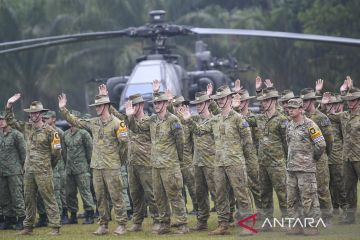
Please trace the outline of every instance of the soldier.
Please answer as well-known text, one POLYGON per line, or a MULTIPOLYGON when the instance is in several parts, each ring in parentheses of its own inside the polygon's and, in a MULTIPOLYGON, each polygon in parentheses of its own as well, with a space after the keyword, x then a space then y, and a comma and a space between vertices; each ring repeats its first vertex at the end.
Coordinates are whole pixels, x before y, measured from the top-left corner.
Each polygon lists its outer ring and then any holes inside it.
POLYGON ((0 200, 0 204, 3 208, 3 215, 5 216, 5 220, 0 229, 11 229, 10 225, 15 222, 16 224, 14 228, 20 231, 23 227, 23 221, 25 218, 25 208, 23 190, 23 170, 26 154, 26 150, 24 136, 19 131, 8 126, 6 121, 4 112, 0 112, 0 188, 3 191, 0 200), (15 212, 15 217, 12 216, 12 212, 15 212))
MULTIPOLYGON (((290 218, 300 218, 302 214, 304 218, 312 218, 316 222, 319 220, 320 212, 317 190, 316 170, 316 161, 319 161, 325 149, 325 141, 320 129, 312 120, 302 115, 302 109, 303 103, 300 98, 296 98, 288 101, 288 108, 289 114, 292 120, 288 126, 286 133, 289 150, 288 148, 287 171, 287 194, 288 214, 290 218)), ((298 226, 288 228, 287 234, 292 235, 302 234, 307 235, 317 235, 319 230, 315 227, 302 228, 298 226)))
POLYGON ((23 223, 24 229, 19 233, 22 235, 28 235, 32 234, 36 216, 36 211, 37 193, 40 192, 45 204, 45 208, 52 230, 49 235, 60 235, 60 215, 54 192, 53 177, 53 169, 61 156, 61 146, 59 134, 50 126, 42 121, 42 114, 49 110, 43 108, 42 102, 36 101, 32 102, 29 108, 23 110, 30 114, 30 123, 20 121, 16 120, 11 106, 22 96, 17 93, 8 100, 6 107, 6 120, 10 126, 16 127, 23 133, 26 140, 27 153, 24 167, 25 171, 24 180, 25 204, 25 209, 26 217, 23 223))
MULTIPOLYGON (((85 213, 85 219, 83 224, 90 224, 94 223, 93 216, 94 218, 94 210, 95 206, 90 189, 90 168, 89 168, 91 160, 93 145, 91 136, 86 130, 77 128, 70 124, 70 129, 66 130, 64 134, 63 151, 65 155, 64 159, 66 164, 66 201, 71 214, 68 224, 78 224, 77 218, 78 204, 77 191, 78 189, 83 202, 85 213)), ((72 115, 76 117, 80 117, 80 112, 76 111, 71 111, 72 115)))
POLYGON ((332 212, 333 211, 330 190, 329 191, 330 176, 328 164, 328 156, 331 154, 333 141, 334 140, 332 130, 331 123, 328 117, 317 109, 316 109, 315 105, 316 99, 321 98, 321 96, 316 96, 315 91, 309 87, 305 89, 301 90, 300 94, 303 101, 303 108, 307 117, 314 121, 320 128, 323 135, 325 139, 326 145, 326 152, 322 156, 320 160, 316 162, 317 168, 316 179, 317 177, 317 182, 320 207, 324 220, 328 225, 331 224, 332 212))
MULTIPOLYGON (((166 111, 170 100, 164 92, 154 92, 152 101, 156 115, 151 116, 149 121, 134 121, 135 109, 130 101, 126 106, 126 113, 129 119, 129 125, 132 125, 139 130, 146 131, 150 130, 151 142, 151 155, 152 171, 153 189, 156 203, 158 207, 160 227, 156 232, 158 234, 165 234, 170 232, 170 219, 171 213, 169 203, 171 204, 171 208, 175 214, 176 220, 178 227, 178 233, 183 234, 190 232, 187 226, 187 217, 185 205, 182 195, 183 181, 179 163, 183 161, 183 155, 184 139, 182 126, 179 119, 174 115, 166 111)), ((153 85, 160 85, 159 81, 155 80, 153 85)), ((156 86, 152 89, 159 89, 156 86)))
POLYGON ((293 91, 289 90, 285 90, 281 92, 281 96, 278 100, 280 103, 283 109, 286 116, 290 119, 288 111, 288 101, 295 98, 293 91))
MULTIPOLYGON (((184 160, 180 164, 184 184, 187 188, 192 201, 193 207, 192 213, 196 214, 198 209, 198 205, 195 192, 195 183, 194 185, 195 180, 193 162, 193 151, 194 146, 192 133, 187 125, 183 126, 184 136, 185 141, 184 142, 184 160)), ((185 100, 183 96, 175 96, 172 101, 172 105, 174 108, 174 114, 179 118, 178 112, 179 108, 184 107, 189 105, 189 101, 185 100)))
POLYGON ((73 126, 84 129, 92 133, 93 139, 93 146, 92 157, 90 166, 93 170, 93 180, 98 203, 99 217, 99 228, 93 233, 96 235, 103 235, 108 233, 108 223, 110 219, 110 210, 107 195, 109 194, 115 210, 115 219, 118 225, 113 234, 122 235, 126 233, 126 229, 127 217, 122 194, 120 190, 122 187, 122 182, 120 170, 122 164, 124 164, 122 157, 123 152, 127 150, 128 131, 124 121, 120 120, 112 115, 109 111, 110 103, 108 96, 98 95, 95 98, 95 103, 88 106, 95 107, 98 117, 90 119, 80 119, 70 114, 66 107, 67 100, 65 94, 59 95, 59 106, 62 117, 73 126))
MULTIPOLYGON (((256 158, 255 149, 252 140, 249 125, 241 115, 232 110, 231 106, 233 93, 228 86, 221 86, 212 98, 216 100, 221 110, 221 114, 215 116, 211 119, 210 124, 205 125, 201 125, 192 120, 190 112, 185 110, 180 110, 185 121, 189 124, 192 131, 197 134, 204 134, 212 132, 214 134, 216 154, 217 161, 215 163, 214 177, 216 193, 216 202, 219 226, 213 231, 208 235, 223 235, 228 233, 227 230, 229 225, 230 215, 229 197, 228 195, 229 187, 232 188, 237 204, 239 212, 237 216, 243 218, 252 214, 252 209, 251 198, 248 186, 245 162, 245 158, 256 158)), ((251 235, 254 233, 247 229, 243 229, 240 235, 251 235)))

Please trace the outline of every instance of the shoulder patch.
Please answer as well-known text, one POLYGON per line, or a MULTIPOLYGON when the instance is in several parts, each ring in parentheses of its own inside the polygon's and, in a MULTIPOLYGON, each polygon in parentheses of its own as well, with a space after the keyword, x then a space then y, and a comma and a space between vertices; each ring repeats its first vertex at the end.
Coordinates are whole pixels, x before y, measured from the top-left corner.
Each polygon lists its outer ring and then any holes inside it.
POLYGON ((282 129, 283 128, 287 128, 287 127, 289 124, 288 120, 284 120, 281 124, 282 129))
POLYGON ((61 144, 60 137, 58 132, 54 132, 52 138, 52 140, 51 144, 53 149, 61 149, 61 144))
POLYGON ((128 129, 124 121, 120 121, 119 127, 116 131, 116 135, 119 136, 125 137, 128 136, 128 129))
POLYGON ((322 131, 317 130, 313 127, 311 127, 307 130, 309 130, 311 140, 315 143, 322 141, 324 141, 325 140, 321 132, 322 131))
POLYGON ((174 128, 177 129, 181 129, 182 127, 180 123, 177 122, 174 124, 174 128))
POLYGON ((249 123, 246 121, 244 121, 242 125, 244 125, 242 126, 246 128, 249 127, 249 123))

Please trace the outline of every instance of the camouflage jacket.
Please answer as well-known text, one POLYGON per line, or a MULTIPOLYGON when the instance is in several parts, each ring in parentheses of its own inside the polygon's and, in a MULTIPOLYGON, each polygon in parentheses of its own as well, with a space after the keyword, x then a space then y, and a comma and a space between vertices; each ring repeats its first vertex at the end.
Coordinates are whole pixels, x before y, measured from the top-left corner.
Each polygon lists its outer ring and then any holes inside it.
POLYGON ((113 107, 110 108, 111 113, 118 118, 124 120, 128 124, 129 132, 128 157, 127 155, 129 165, 138 165, 151 167, 151 155, 149 154, 151 151, 151 142, 150 131, 149 127, 143 129, 142 126, 148 126, 150 118, 149 116, 145 115, 143 119, 139 120, 134 117, 132 122, 128 120, 127 116, 119 112, 113 107), (132 124, 135 122, 137 124, 132 124))
POLYGON ((342 156, 343 152, 343 137, 341 123, 339 122, 334 121, 332 117, 333 114, 329 114, 326 116, 328 116, 331 122, 333 134, 334 141, 333 142, 331 154, 328 157, 328 164, 343 164, 343 160, 342 156))
MULTIPOLYGON (((192 135, 193 136, 194 148, 193 162, 195 166, 199 166, 214 167, 215 159, 215 154, 216 152, 214 147, 215 145, 214 136, 212 132, 199 132, 195 131, 192 135)), ((198 115, 194 116, 192 116, 192 120, 197 123, 200 127, 204 125, 210 124, 212 116, 208 119, 202 117, 198 115)), ((190 129, 189 127, 186 128, 190 129)))
POLYGON ((66 175, 75 175, 89 172, 89 166, 91 161, 91 157, 93 145, 91 136, 87 131, 83 129, 79 129, 75 128, 73 132, 69 129, 65 131, 64 136, 63 149, 66 154, 66 158, 64 158, 66 165, 66 175))
POLYGON ((249 125, 242 116, 233 110, 231 110, 226 118, 220 114, 213 117, 209 123, 205 125, 200 125, 191 119, 188 122, 192 131, 196 134, 204 134, 212 132, 214 134, 216 154, 215 166, 220 166, 245 165, 245 158, 256 158, 256 152, 252 140, 249 125))
POLYGON ((29 123, 16 120, 12 108, 6 108, 6 115, 5 117, 7 122, 11 127, 15 128, 24 134, 25 139, 26 143, 26 158, 24 166, 25 173, 53 173, 53 169, 56 165, 61 156, 61 148, 60 137, 57 131, 52 127, 47 124, 43 124, 42 128, 35 128, 29 123))
POLYGON ((286 162, 288 146, 286 140, 286 128, 288 124, 288 120, 285 115, 277 111, 270 118, 263 114, 255 115, 251 118, 249 118, 249 125, 258 128, 258 135, 259 143, 258 152, 259 164, 265 166, 285 166, 286 162))
POLYGON ((17 175, 22 174, 24 162, 26 157, 26 149, 24 136, 20 132, 15 129, 10 128, 12 127, 7 127, 6 132, 0 132, 0 176, 6 176, 17 175))
POLYGON ((128 130, 126 125, 124 121, 120 120, 112 115, 108 122, 102 122, 100 118, 96 117, 91 119, 80 119, 70 114, 70 112, 65 108, 60 110, 61 113, 64 119, 74 126, 80 128, 85 129, 91 133, 93 137, 93 144, 92 157, 90 167, 96 169, 120 169, 122 164, 124 163, 124 154, 127 150, 128 134, 128 130))
POLYGON ((298 124, 292 121, 288 125, 286 131, 287 142, 288 144, 288 149, 287 170, 289 171, 312 172, 316 172, 316 161, 320 159, 326 147, 326 144, 324 138, 320 129, 312 120, 304 116, 303 122, 299 123, 298 124))
POLYGON ((63 146, 64 138, 64 133, 61 129, 57 127, 53 127, 59 134, 61 140, 62 148, 62 152, 61 156, 58 161, 54 169, 53 170, 54 177, 60 177, 64 174, 65 168, 64 157, 65 159, 63 146))
POLYGON ((150 130, 151 142, 151 163, 154 168, 167 168, 180 167, 180 164, 183 160, 184 134, 182 126, 179 119, 174 115, 169 112, 167 112, 164 120, 160 119, 157 115, 152 115, 149 121, 140 122, 136 121, 132 118, 129 119, 129 125, 134 126, 135 130, 138 131, 141 129, 145 131, 150 130))

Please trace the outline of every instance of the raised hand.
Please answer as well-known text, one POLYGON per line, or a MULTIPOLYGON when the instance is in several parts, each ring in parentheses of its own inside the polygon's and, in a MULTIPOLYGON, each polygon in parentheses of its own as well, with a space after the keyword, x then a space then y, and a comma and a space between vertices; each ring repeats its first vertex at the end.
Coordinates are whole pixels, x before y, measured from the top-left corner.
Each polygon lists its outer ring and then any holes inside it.
POLYGON ((316 93, 320 94, 323 88, 324 80, 320 79, 319 79, 317 80, 316 81, 316 88, 315 86, 316 93))
POLYGON ((347 90, 348 88, 348 81, 349 80, 345 79, 343 84, 342 84, 340 88, 340 92, 343 92, 347 90))
POLYGON ((102 84, 98 87, 99 95, 108 95, 108 93, 107 88, 105 84, 102 84))
POLYGON ((12 105, 12 104, 19 100, 21 98, 21 94, 20 93, 16 93, 16 94, 9 98, 7 102, 7 105, 6 105, 9 109, 12 105))
POLYGON ((133 107, 132 100, 131 102, 130 100, 126 102, 125 105, 126 115, 129 116, 129 117, 134 115, 135 113, 135 109, 133 107))
POLYGON ((208 83, 210 84, 207 84, 207 95, 210 96, 212 95, 213 91, 213 87, 212 83, 208 83))
POLYGON ((260 76, 257 76, 255 82, 255 86, 257 91, 261 90, 262 82, 262 80, 260 76))
POLYGON ((171 91, 171 89, 166 89, 165 92, 166 95, 170 102, 173 98, 173 95, 171 91))
POLYGON ((346 79, 348 82, 347 86, 348 84, 348 88, 352 88, 353 86, 353 80, 349 77, 351 76, 347 76, 346 79))
POLYGON ((183 119, 185 120, 189 120, 191 117, 191 115, 190 110, 188 106, 185 106, 180 108, 179 107, 178 112, 183 119))
POLYGON ((158 80, 154 80, 152 83, 152 88, 154 93, 157 92, 159 92, 160 88, 160 81, 158 80))
POLYGON ((274 85, 271 80, 272 79, 266 79, 265 82, 264 81, 266 87, 269 88, 273 87, 274 85))
POLYGON ((329 92, 325 92, 323 95, 321 102, 321 104, 328 104, 330 101, 331 97, 331 93, 329 92))
POLYGON ((59 95, 58 98, 58 104, 60 109, 64 108, 65 106, 66 108, 67 101, 66 94, 63 93, 59 95))
POLYGON ((241 83, 240 79, 238 79, 235 81, 235 85, 234 90, 237 94, 238 93, 241 91, 242 87, 241 88, 241 83))
POLYGON ((232 100, 232 106, 233 108, 237 108, 239 107, 241 102, 241 98, 240 94, 234 94, 232 100))

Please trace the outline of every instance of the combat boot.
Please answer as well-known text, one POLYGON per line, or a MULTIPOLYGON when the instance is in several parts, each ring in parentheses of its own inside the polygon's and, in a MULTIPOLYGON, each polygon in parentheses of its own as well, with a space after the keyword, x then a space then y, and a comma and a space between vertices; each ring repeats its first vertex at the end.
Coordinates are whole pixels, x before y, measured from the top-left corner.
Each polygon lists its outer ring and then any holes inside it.
POLYGON ((61 216, 61 223, 62 225, 66 224, 70 224, 69 223, 68 213, 66 208, 63 208, 61 216))
POLYGON ((51 231, 51 232, 48 233, 48 235, 53 236, 59 236, 60 234, 60 227, 53 227, 51 231))
POLYGON ((171 226, 167 223, 162 223, 159 228, 156 232, 156 234, 160 235, 169 233, 171 232, 170 227, 171 226))
POLYGON ((154 223, 153 224, 152 229, 152 233, 156 234, 159 229, 161 225, 160 223, 156 222, 154 223))
POLYGON ((125 225, 118 225, 118 226, 113 233, 116 235, 123 235, 127 233, 127 231, 125 225))
POLYGON ((230 233, 226 230, 228 230, 228 226, 227 223, 223 222, 221 222, 218 227, 214 230, 208 233, 208 235, 225 235, 230 233))
POLYGON ((28 227, 26 227, 17 234, 22 235, 31 235, 33 233, 33 229, 28 227))
POLYGON ((319 232, 318 228, 314 227, 310 227, 312 228, 305 228, 303 232, 304 235, 307 236, 314 236, 319 235, 319 232))
POLYGON ((92 233, 95 235, 103 235, 108 234, 109 230, 108 231, 108 226, 106 225, 100 225, 96 231, 92 233))
POLYGON ((187 225, 188 224, 183 224, 179 226, 177 231, 175 232, 178 234, 185 234, 190 232, 190 230, 187 225))
POLYGON ((23 217, 19 217, 17 218, 17 222, 14 226, 14 229, 17 230, 22 230, 23 228, 23 222, 25 218, 24 215, 23 217))
POLYGON ((84 224, 93 224, 94 222, 94 211, 92 210, 88 210, 90 211, 86 211, 86 214, 85 219, 83 223, 84 224))
POLYGON ((68 224, 77 224, 78 222, 78 221, 77 217, 76 212, 71 212, 70 218, 68 222, 68 224))
POLYGON ((39 214, 39 218, 37 223, 35 225, 36 228, 41 227, 46 227, 48 225, 48 221, 47 216, 46 214, 39 214))
POLYGON ((208 230, 208 227, 207 222, 201 222, 199 220, 194 228, 191 228, 191 230, 196 231, 204 231, 208 230))
POLYGON ((303 234, 303 228, 299 227, 290 227, 286 229, 286 234, 289 235, 299 235, 303 234))
POLYGON ((131 232, 137 232, 142 231, 142 225, 140 224, 133 224, 131 228, 128 230, 131 232))

